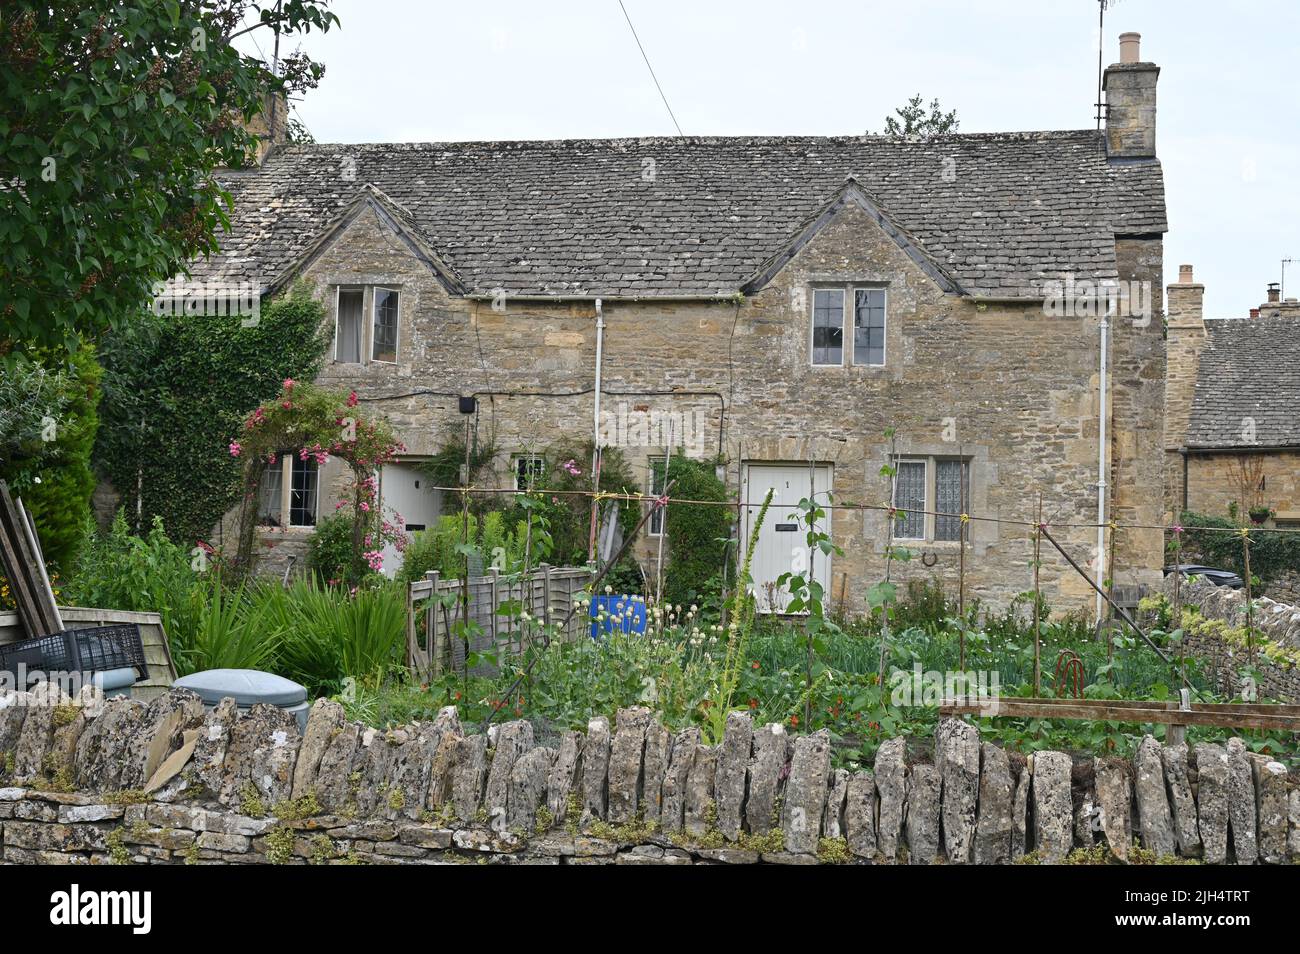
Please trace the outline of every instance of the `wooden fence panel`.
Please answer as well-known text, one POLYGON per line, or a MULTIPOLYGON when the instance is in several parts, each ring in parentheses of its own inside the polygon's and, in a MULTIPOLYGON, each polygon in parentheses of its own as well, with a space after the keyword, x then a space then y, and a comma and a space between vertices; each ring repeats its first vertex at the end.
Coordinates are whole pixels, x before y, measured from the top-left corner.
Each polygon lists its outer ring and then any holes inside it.
MULTIPOLYGON (((489 575, 470 578, 465 587, 459 579, 443 579, 434 571, 408 585, 406 605, 407 663, 410 670, 428 677, 464 670, 467 653, 493 652, 501 656, 524 653, 526 637, 517 613, 502 615, 497 610, 504 604, 515 600, 533 619, 549 625, 565 621, 579 594, 590 584, 591 572, 585 567, 553 567, 543 564, 524 577, 491 571, 489 575), (462 604, 467 605, 470 624, 476 631, 468 643, 453 630, 462 613, 462 604)), ((559 638, 571 641, 589 632, 585 614, 576 614, 559 638)), ((471 670, 472 674, 487 674, 491 668, 486 666, 471 670)))

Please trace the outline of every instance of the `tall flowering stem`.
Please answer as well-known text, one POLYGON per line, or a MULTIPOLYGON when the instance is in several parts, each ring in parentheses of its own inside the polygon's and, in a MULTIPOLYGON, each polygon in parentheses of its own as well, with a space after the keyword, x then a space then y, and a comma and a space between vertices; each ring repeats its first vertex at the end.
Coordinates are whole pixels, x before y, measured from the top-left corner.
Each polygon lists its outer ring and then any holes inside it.
POLYGON ((727 714, 730 710, 744 658, 753 617, 753 609, 748 590, 752 560, 763 524, 775 491, 769 488, 751 531, 744 558, 737 577, 728 618, 728 642, 717 696, 710 708, 709 717, 713 730, 712 742, 720 742, 727 714))

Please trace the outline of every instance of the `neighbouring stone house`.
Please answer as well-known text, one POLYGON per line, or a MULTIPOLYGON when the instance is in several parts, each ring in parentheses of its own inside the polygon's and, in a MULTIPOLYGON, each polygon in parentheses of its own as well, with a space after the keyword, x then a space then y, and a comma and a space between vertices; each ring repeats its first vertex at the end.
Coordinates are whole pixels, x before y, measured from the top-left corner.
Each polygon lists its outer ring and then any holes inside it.
MULTIPOLYGON (((894 569, 895 578, 937 577, 955 592, 962 513, 973 518, 966 553, 967 593, 1000 604, 1032 585, 1030 526, 1039 507, 1081 564, 1097 559, 1100 299, 1118 285, 1132 309, 1109 320, 1104 497, 1107 520, 1151 526, 1160 522, 1165 347, 1161 329, 1163 180, 1155 149, 1156 65, 1141 60, 1134 34, 1104 76, 1109 113, 1104 130, 956 135, 909 142, 880 136, 676 138, 577 141, 275 146, 256 169, 230 176, 235 208, 219 254, 194 265, 195 281, 254 281, 268 296, 305 277, 326 305, 336 338, 321 384, 356 389, 364 406, 390 417, 409 451, 380 475, 383 497, 415 528, 435 520, 442 504, 417 467, 465 427, 459 397, 477 397, 473 426, 499 449, 496 481, 508 482, 551 442, 593 434, 598 344, 604 440, 620 444, 647 488, 670 439, 628 420, 674 421, 672 443, 717 463, 731 491, 741 495, 743 537, 768 486, 777 488, 778 509, 760 534, 754 574, 760 587, 791 567, 802 534, 789 532, 788 509, 814 484, 840 502, 887 505, 891 491, 880 467, 896 458, 899 531, 919 557, 894 569)), ((267 532, 264 562, 277 573, 302 548, 345 468, 287 460, 265 500, 282 528, 267 532)), ((886 516, 881 510, 839 509, 830 530, 842 553, 814 567, 836 603, 855 610, 884 571, 886 516)), ((1147 584, 1159 578, 1160 531, 1134 529, 1114 541, 1116 581, 1147 584)), ((1050 552, 1044 554, 1044 593, 1058 609, 1092 605, 1086 583, 1050 552)), ((638 552, 651 562, 657 549, 650 540, 638 552)))
POLYGON ((1277 284, 1269 286, 1268 299, 1245 318, 1205 320, 1201 311, 1204 286, 1195 282, 1192 267, 1183 265, 1178 282, 1168 287, 1168 378, 1166 389, 1167 508, 1172 512, 1187 510, 1225 517, 1233 506, 1244 521, 1250 508, 1268 508, 1274 512, 1266 525, 1300 529, 1300 304, 1293 299, 1281 301, 1277 284))

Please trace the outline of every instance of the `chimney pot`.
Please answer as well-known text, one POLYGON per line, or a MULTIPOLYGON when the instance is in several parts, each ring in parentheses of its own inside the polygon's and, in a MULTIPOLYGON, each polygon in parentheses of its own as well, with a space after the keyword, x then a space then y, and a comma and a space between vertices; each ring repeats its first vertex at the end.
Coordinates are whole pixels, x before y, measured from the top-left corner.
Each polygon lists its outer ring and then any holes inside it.
POLYGON ((1134 32, 1126 32, 1120 34, 1119 40, 1120 44, 1120 63, 1135 63, 1140 62, 1140 33, 1134 32))
POLYGON ((1139 61, 1138 33, 1121 33, 1121 61, 1110 66, 1103 73, 1103 88, 1105 103, 1107 154, 1113 158, 1152 158, 1156 156, 1157 85, 1160 69, 1154 63, 1139 61))
POLYGON ((1193 266, 1190 264, 1184 264, 1179 266, 1179 284, 1190 284, 1194 283, 1193 272, 1193 266))
POLYGON ((1280 284, 1275 282, 1268 284, 1267 291, 1267 303, 1278 303, 1280 300, 1280 284))
POLYGON ((1260 309, 1256 308, 1252 308, 1249 312, 1249 317, 1252 319, 1258 319, 1260 316, 1260 309))

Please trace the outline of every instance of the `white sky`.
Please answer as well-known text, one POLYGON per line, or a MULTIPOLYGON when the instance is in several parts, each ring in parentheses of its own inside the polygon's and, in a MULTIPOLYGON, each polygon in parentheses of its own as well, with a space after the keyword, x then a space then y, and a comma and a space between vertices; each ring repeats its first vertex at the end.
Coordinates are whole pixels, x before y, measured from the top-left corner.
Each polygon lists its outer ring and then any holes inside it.
MULTIPOLYGON (((852 134, 882 130, 884 117, 917 91, 958 110, 962 133, 1093 127, 1097 52, 1097 0, 861 0, 624 0, 677 119, 686 135, 852 134)), ((319 142, 494 140, 672 135, 674 130, 616 0, 499 0, 453 3, 430 0, 334 0, 342 28, 307 38, 303 48, 327 65, 326 79, 295 111, 319 142)), ((1287 297, 1300 296, 1300 126, 1297 122, 1299 5, 1292 0, 1113 0, 1106 16, 1105 63, 1118 60, 1118 33, 1132 29, 1142 34, 1142 57, 1162 66, 1158 90, 1157 150, 1165 171, 1170 229, 1165 242, 1165 282, 1176 280, 1178 263, 1192 263, 1206 290, 1206 317, 1238 317, 1263 300, 1266 282, 1280 280, 1281 258, 1290 257, 1287 297)), ((269 35, 255 34, 264 53, 270 55, 269 35)))

